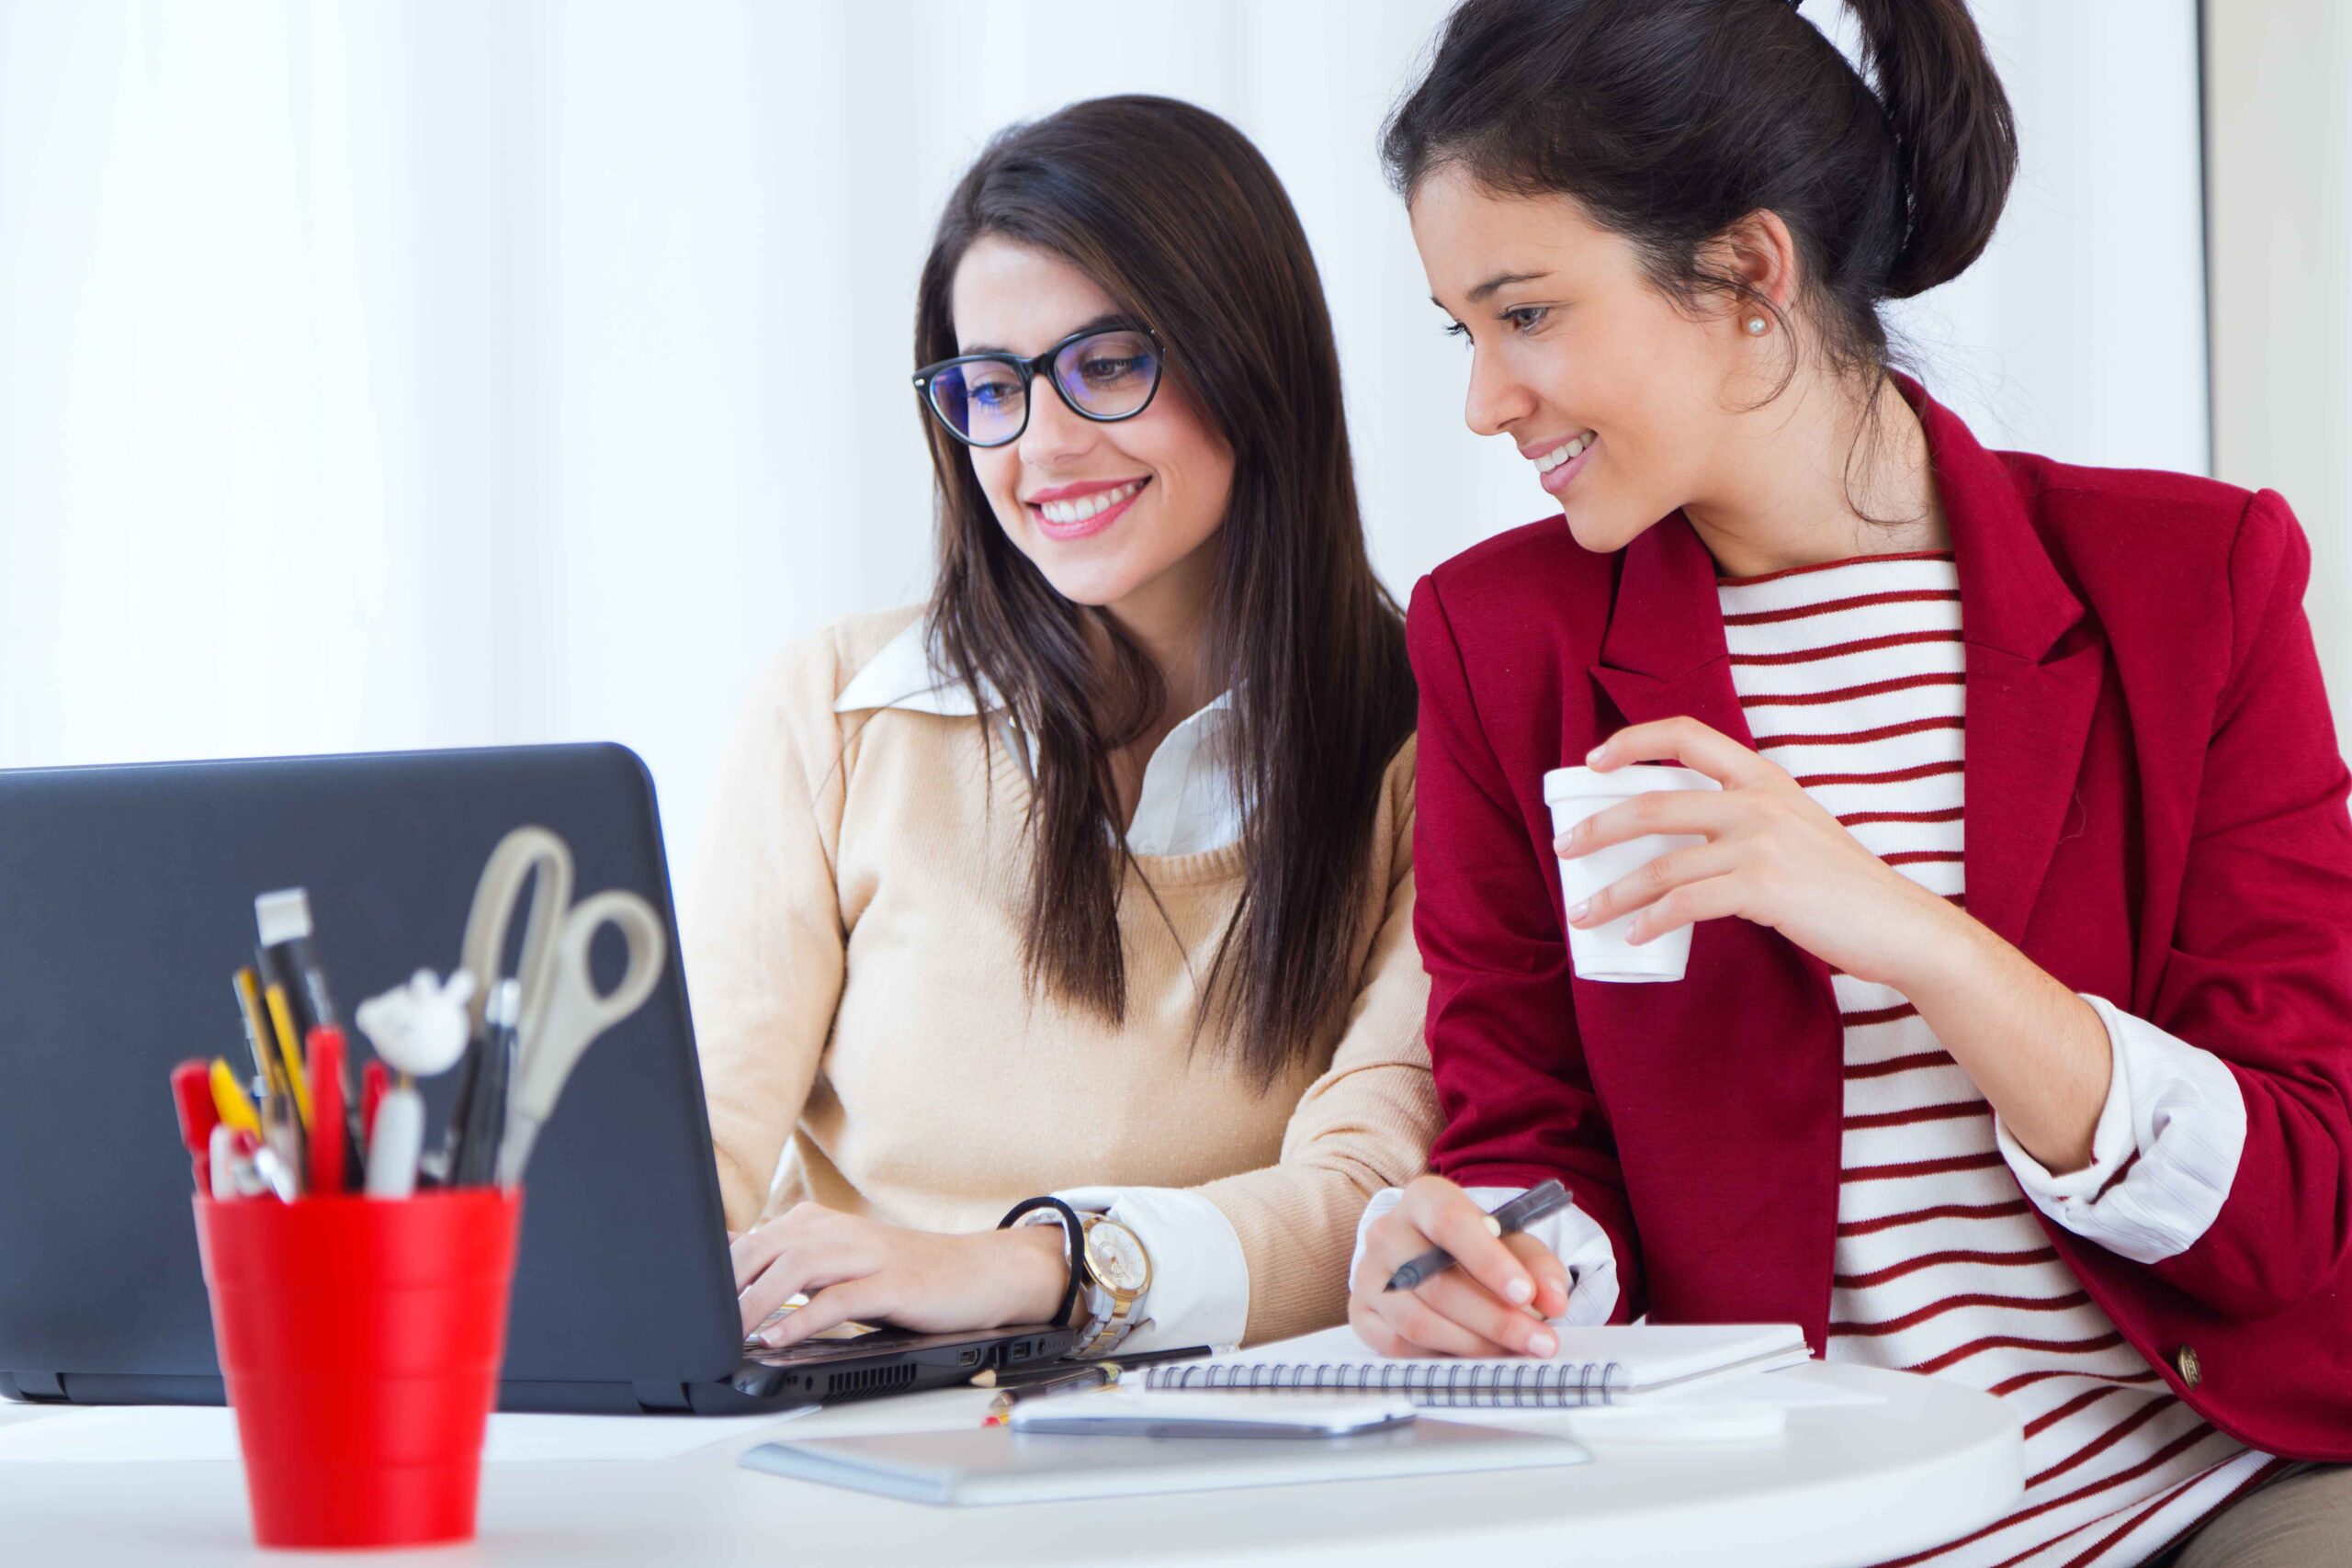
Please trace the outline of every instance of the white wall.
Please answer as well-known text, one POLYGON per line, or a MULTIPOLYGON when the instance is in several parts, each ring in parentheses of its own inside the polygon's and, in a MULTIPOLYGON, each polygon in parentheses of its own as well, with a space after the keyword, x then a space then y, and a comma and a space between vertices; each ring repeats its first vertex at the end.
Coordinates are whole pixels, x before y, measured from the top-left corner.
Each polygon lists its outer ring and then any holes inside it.
POLYGON ((2313 546, 2313 571, 2306 606, 2338 710, 2339 741, 2352 740, 2341 704, 2352 685, 2352 12, 2338 0, 2229 0, 2208 7, 2208 135, 2211 160, 2216 472, 2234 484, 2278 489, 2294 508, 2313 546))
MULTIPOLYGON (((1396 589, 1477 537, 1547 509, 1515 455, 1463 429, 1464 351, 1442 335, 1373 140, 1444 6, 1419 3, 725 4, 706 0, 389 6, 0 0, 0 765, 601 737, 637 745, 661 780, 674 857, 688 849, 736 700, 774 647, 842 613, 916 599, 927 583, 928 475, 907 378, 913 282, 938 200, 989 129, 1080 96, 1148 89, 1203 101, 1258 138, 1300 206, 1333 299, 1377 565, 1396 589)), ((2207 463, 2191 0, 1984 0, 1979 6, 2021 114, 2027 171, 1998 241, 1973 273, 1903 316, 1930 351, 1930 384, 1996 440, 2083 460, 2201 469, 2207 463)))

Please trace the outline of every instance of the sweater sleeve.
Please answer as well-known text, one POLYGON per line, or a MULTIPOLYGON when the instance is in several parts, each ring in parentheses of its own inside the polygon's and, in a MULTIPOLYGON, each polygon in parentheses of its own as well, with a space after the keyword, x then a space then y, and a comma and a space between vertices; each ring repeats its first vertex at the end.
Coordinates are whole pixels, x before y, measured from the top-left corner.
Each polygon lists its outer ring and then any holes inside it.
POLYGON ((1358 1220, 1372 1193, 1406 1182, 1423 1168, 1439 1118, 1421 1029, 1427 986, 1412 935, 1415 888, 1412 855, 1415 745, 1409 740, 1390 764, 1387 797, 1392 803, 1385 904, 1330 1065, 1302 1094, 1285 1129, 1279 1163, 1193 1188, 1229 1221, 1246 1265, 1248 1304, 1243 1343, 1281 1338, 1335 1325, 1345 1317, 1350 1258, 1358 1220))
POLYGON ((1476 711, 1453 631, 1433 579, 1422 579, 1408 611, 1408 644, 1420 694, 1417 858, 1422 879, 1415 927, 1430 983, 1427 1036, 1445 1126, 1432 1153, 1436 1170, 1465 1188, 1526 1189, 1556 1176, 1575 1197, 1577 1210, 1607 1233, 1617 1271, 1612 1321, 1626 1322, 1645 1310, 1640 1258, 1613 1135, 1587 1067, 1576 1019, 1567 950, 1546 879, 1556 876, 1556 862, 1538 852, 1476 711))
POLYGON ((782 1154, 812 1088, 842 989, 846 941, 833 873, 845 790, 841 730, 831 706, 840 681, 840 657, 831 634, 788 649, 760 682, 733 735, 682 903, 681 934, 703 1080, 728 1227, 742 1231, 759 1219, 782 1154))
POLYGON ((2216 1055, 2235 1079, 2245 1118, 2243 1146, 2218 1214, 2187 1248, 2151 1266, 2158 1278, 2214 1308, 2244 1319, 2276 1312, 2341 1280, 2352 1231, 2352 821, 2346 818, 2347 781, 2303 604, 2310 549, 2284 500, 2266 490, 2250 501, 2230 558, 2233 655, 2208 747, 2169 949, 2147 1005, 2134 1010, 2154 1027, 2216 1055))

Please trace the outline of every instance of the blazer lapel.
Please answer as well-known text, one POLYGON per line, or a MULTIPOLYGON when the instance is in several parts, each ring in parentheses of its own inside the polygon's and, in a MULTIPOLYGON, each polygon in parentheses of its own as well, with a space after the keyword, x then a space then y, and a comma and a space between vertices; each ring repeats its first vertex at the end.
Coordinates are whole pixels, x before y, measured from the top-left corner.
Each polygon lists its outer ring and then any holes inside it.
POLYGON ((1959 418, 1927 396, 1916 380, 1895 378, 1923 421, 1939 490, 1950 521, 1960 581, 1966 667, 1966 812, 1964 819, 1966 907, 1973 917, 2013 944, 2022 945, 2029 918, 2071 805, 2105 664, 2103 643, 2084 628, 2084 607, 2054 567, 2018 497, 2016 482, 2000 460, 1979 445, 1959 418))
POLYGON ((1753 740, 1731 682, 1713 559, 1679 511, 1638 536, 1624 552, 1617 592, 1592 677, 1630 726, 1686 715, 1752 748, 1753 740))
MULTIPOLYGON (((2004 465, 1910 377, 1894 378, 1921 417, 1957 558, 1967 671, 1966 906, 1973 916, 2011 943, 2019 945, 2070 806, 2105 665, 2103 644, 2081 627, 2085 609, 2051 561, 2004 465)), ((1593 677, 1629 725, 1689 714, 1747 746, 1755 743, 1732 685, 1711 558, 1679 512, 1638 536, 1625 550, 1618 592, 1593 677)))

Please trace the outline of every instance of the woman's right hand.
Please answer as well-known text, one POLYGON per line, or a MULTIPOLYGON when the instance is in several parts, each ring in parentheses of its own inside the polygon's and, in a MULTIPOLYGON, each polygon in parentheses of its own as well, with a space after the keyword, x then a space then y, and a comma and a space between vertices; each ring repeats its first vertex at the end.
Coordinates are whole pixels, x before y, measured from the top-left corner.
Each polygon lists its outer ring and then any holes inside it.
POLYGON ((1526 1233, 1498 1238, 1485 1211, 1461 1188, 1441 1177, 1424 1174, 1407 1186, 1396 1207, 1367 1226, 1351 1289, 1350 1321, 1364 1343, 1383 1356, 1491 1358, 1507 1355, 1553 1356, 1558 1340, 1545 1321, 1566 1314, 1569 1288, 1565 1265, 1541 1242, 1526 1233), (1385 1284, 1398 1266, 1435 1245, 1453 1255, 1458 1263, 1409 1292, 1387 1292, 1385 1284))

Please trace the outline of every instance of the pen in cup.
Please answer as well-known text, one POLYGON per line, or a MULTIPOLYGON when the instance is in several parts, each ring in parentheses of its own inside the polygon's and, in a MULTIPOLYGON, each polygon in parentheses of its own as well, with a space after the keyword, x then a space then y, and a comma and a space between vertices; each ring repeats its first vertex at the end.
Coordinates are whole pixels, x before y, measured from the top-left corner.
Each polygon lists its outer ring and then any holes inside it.
MULTIPOLYGON (((374 1047, 378 1060, 368 1063, 363 1088, 367 1154, 363 1189, 371 1197, 400 1198, 411 1195, 419 1184, 425 1110, 413 1080, 443 1073, 467 1055, 469 1020, 466 1005, 475 990, 471 976, 458 970, 444 984, 428 970, 419 970, 403 985, 359 1004, 354 1021, 374 1047)), ((453 1135, 461 1136, 462 1114, 452 1114, 453 1135)), ((470 1096, 460 1084, 460 1105, 470 1096)))
POLYGON ((485 1015, 486 1029, 479 1042, 475 1070, 461 1089, 462 1101, 453 1114, 458 1141, 449 1161, 448 1184, 453 1187, 490 1185, 496 1178, 499 1145, 505 1126, 509 1090, 515 1065, 516 1028, 521 1002, 521 985, 508 978, 493 987, 485 1015))
POLYGON ((224 1058, 215 1058, 209 1070, 209 1086, 219 1121, 235 1130, 259 1134, 262 1124, 261 1118, 236 1076, 224 1058))
POLYGON ((250 1054, 264 1101, 283 1090, 283 1072, 274 1043, 274 1030, 268 1019, 255 970, 242 966, 232 978, 250 1054))
POLYGON ((220 1122, 213 1126, 209 1137, 208 1164, 209 1194, 215 1200, 224 1201, 242 1197, 239 1178, 239 1162, 242 1156, 238 1145, 240 1130, 220 1122))
POLYGON ((309 1190, 322 1194, 335 1194, 345 1190, 348 1147, 343 1094, 345 1041, 341 1029, 323 1025, 311 1030, 306 1073, 313 1100, 314 1122, 307 1145, 309 1190))
POLYGON ((207 1191, 212 1184, 210 1162, 214 1130, 222 1124, 213 1096, 209 1066, 200 1059, 180 1063, 172 1072, 170 1080, 184 1145, 190 1155, 194 1179, 198 1191, 207 1191))
POLYGON ((289 1088, 300 1125, 307 1128, 312 1122, 312 1104, 302 1065, 299 1040, 288 997, 282 987, 273 984, 266 987, 264 997, 275 1043, 284 1065, 284 1077, 289 1088))
MULTIPOLYGON (((342 1022, 316 949, 316 936, 306 890, 299 887, 265 893, 254 899, 259 946, 254 959, 266 989, 274 987, 284 992, 297 1047, 306 1044, 316 1029, 341 1027, 342 1022)), ((343 1168, 356 1172, 363 1156, 357 1091, 348 1056, 338 1068, 339 1135, 344 1145, 343 1168)), ((309 1106, 304 1106, 304 1123, 314 1138, 319 1133, 309 1106)), ((315 1076, 307 1076, 305 1089, 314 1097, 319 1089, 315 1076)))

